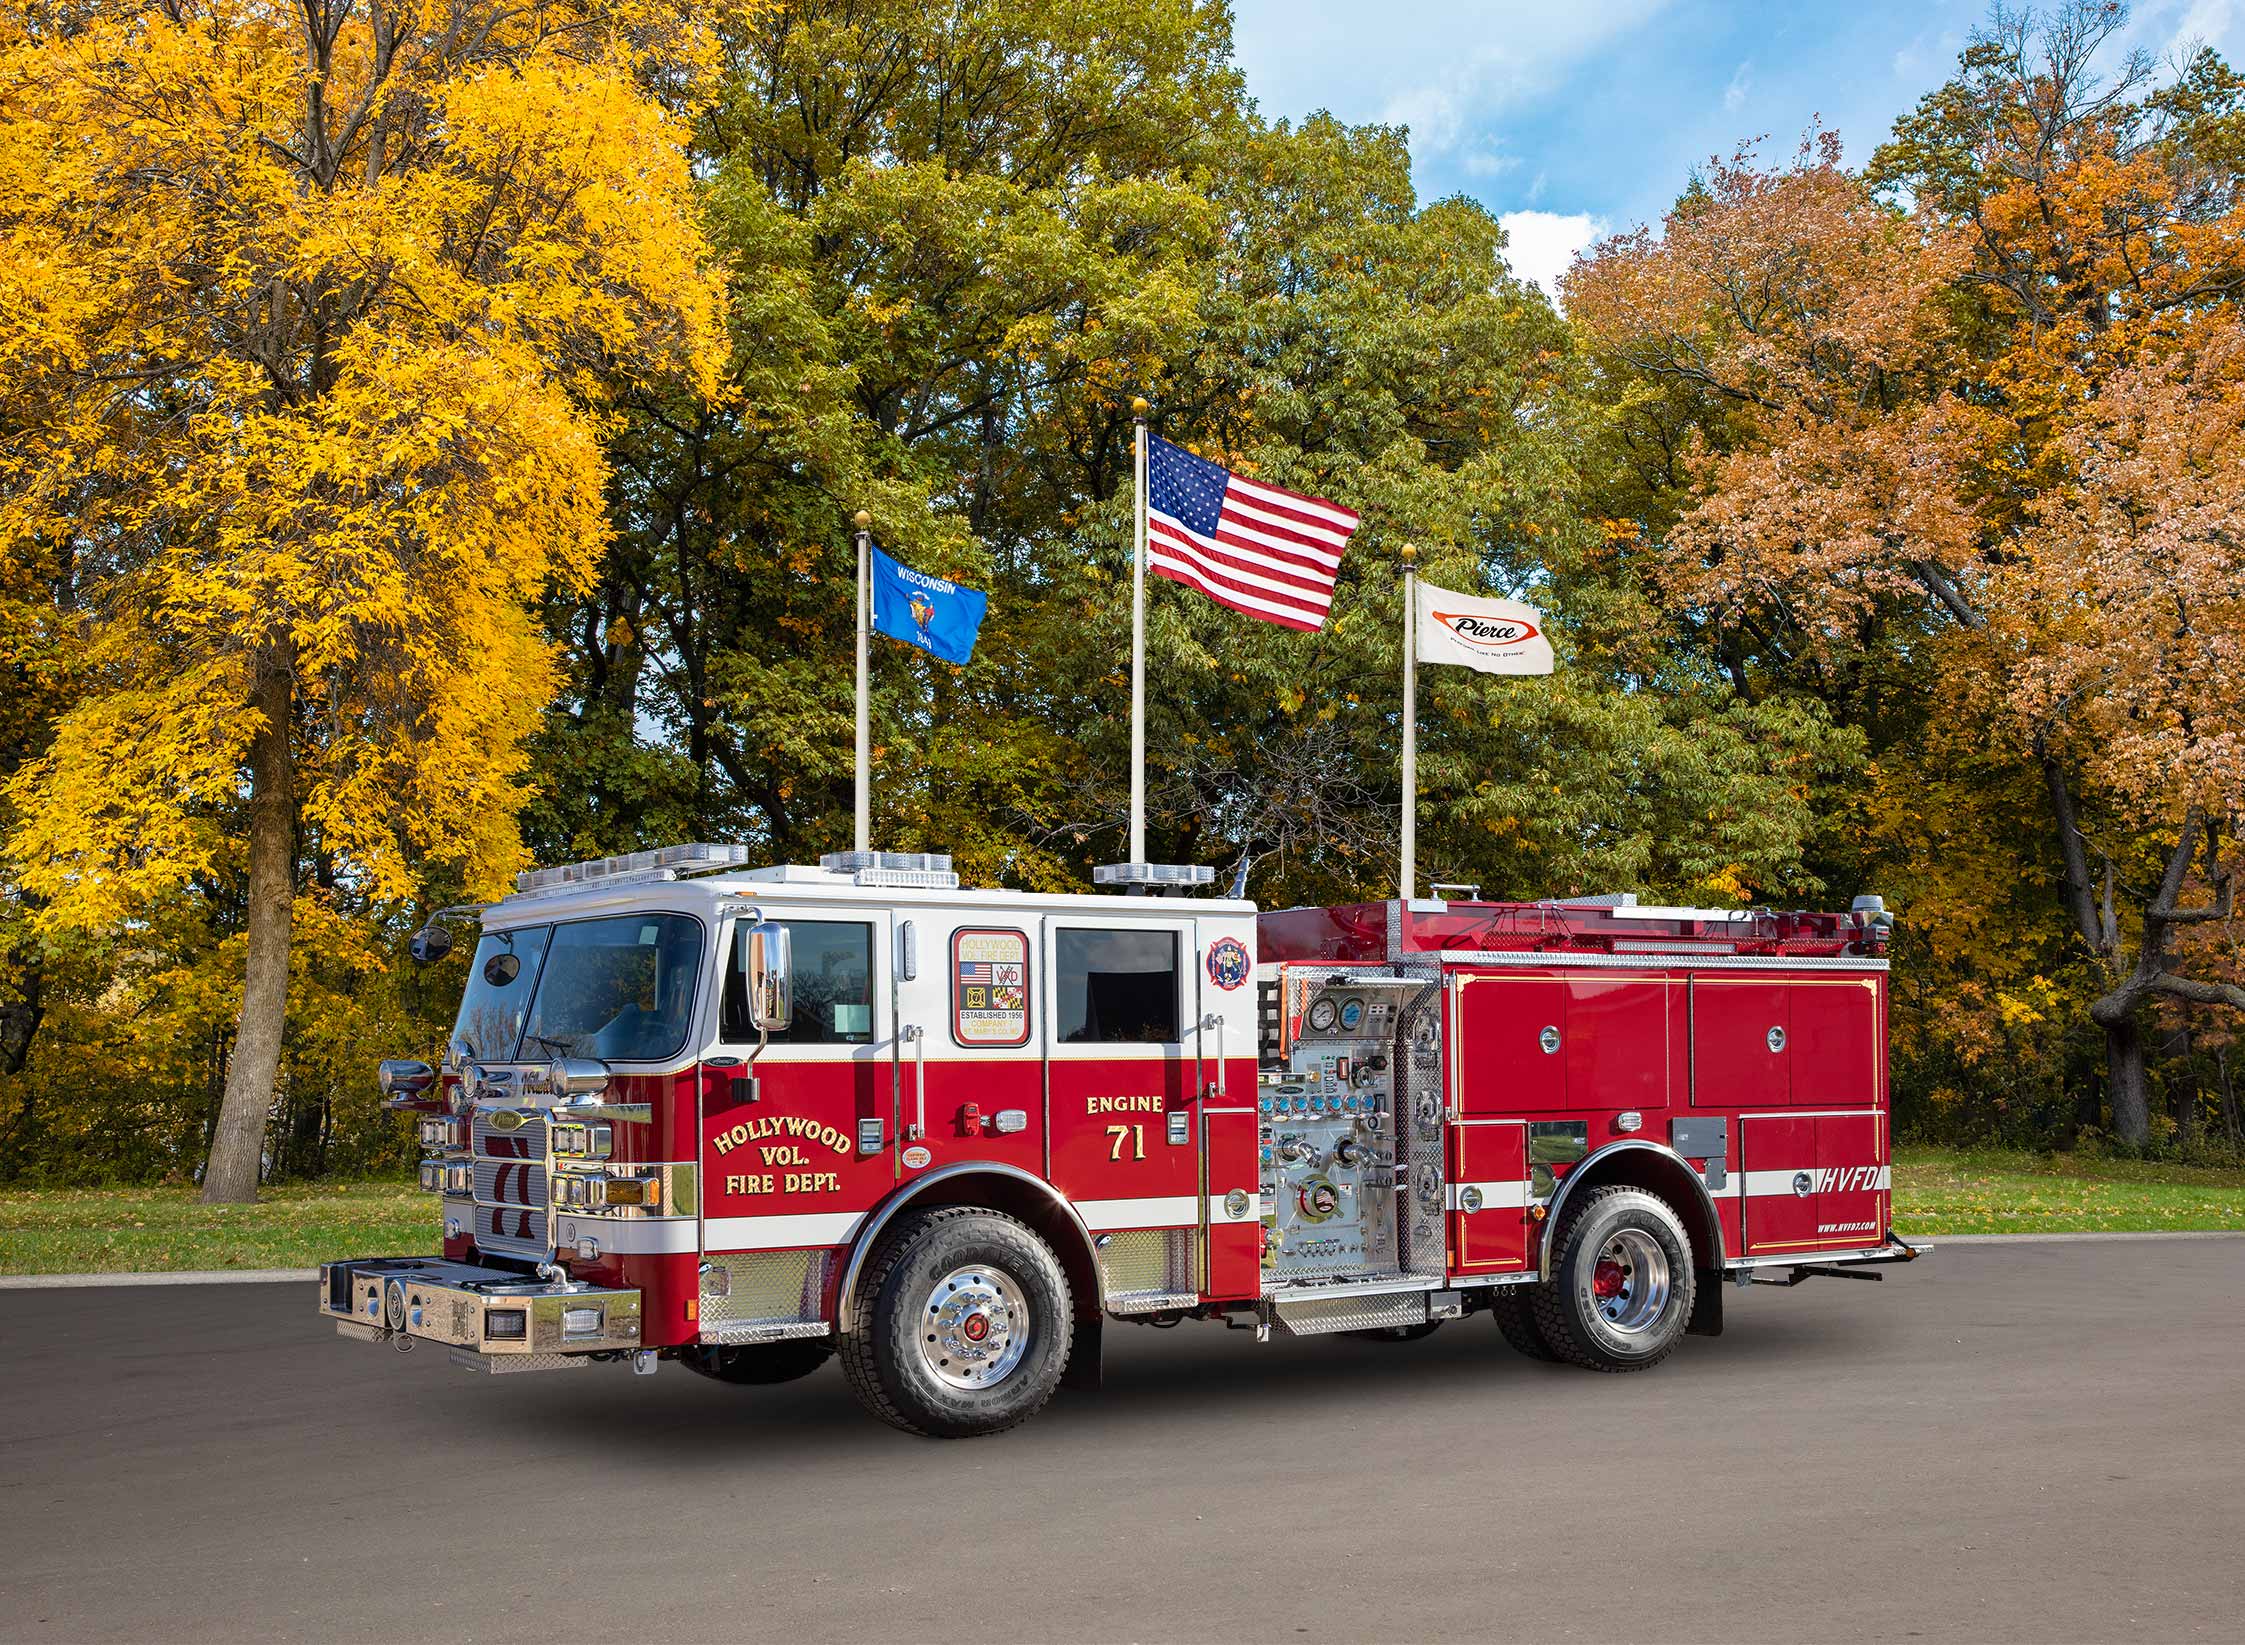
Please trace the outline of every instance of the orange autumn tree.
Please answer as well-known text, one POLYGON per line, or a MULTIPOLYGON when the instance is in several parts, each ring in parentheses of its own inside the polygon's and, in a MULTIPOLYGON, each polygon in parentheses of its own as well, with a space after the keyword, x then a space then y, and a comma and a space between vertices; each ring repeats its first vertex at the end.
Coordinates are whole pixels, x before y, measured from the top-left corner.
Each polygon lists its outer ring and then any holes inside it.
POLYGON ((91 3, 14 10, 0 40, 0 540, 11 559, 67 564, 70 699, 47 748, 9 783, 8 874, 49 940, 126 932, 152 904, 247 883, 241 1015, 203 1186, 206 1200, 253 1198, 286 1020, 291 930, 305 862, 374 902, 407 898, 432 868, 479 894, 497 888, 521 856, 514 820, 526 738, 554 684, 553 662, 527 611, 541 588, 586 578, 606 538, 600 409, 621 384, 676 379, 707 392, 723 356, 718 281, 697 228, 680 100, 711 53, 696 27, 653 0, 311 0, 288 7, 251 0, 91 3))
POLYGON ((2226 918, 2225 844, 2238 828, 2230 720, 2190 682, 2219 691, 2240 613, 2221 596, 2220 497, 2239 477, 2220 435, 2226 398, 2219 331, 2245 285, 2239 205, 2240 83, 2205 52, 2164 82, 2140 59, 2100 75, 2096 53, 2126 17, 2121 7, 2078 0, 2044 16, 2000 14, 1861 176, 1846 171, 1832 146, 1773 171, 1742 160, 1715 168, 1670 217, 1664 238, 1633 237, 1576 269, 1568 309, 1610 371, 1689 413, 1659 558, 1672 597, 1728 646, 1793 658, 1872 653, 1925 683, 1928 713, 1974 726, 1993 780, 2041 790, 2050 875, 2098 994, 2088 1013, 2103 1031, 2114 1129, 2132 1143, 2149 1135, 2141 1006, 2153 997, 2234 1005, 2226 984, 2195 974, 2177 932, 2226 918), (2139 539, 2189 481, 2196 534, 2154 557, 2139 539))

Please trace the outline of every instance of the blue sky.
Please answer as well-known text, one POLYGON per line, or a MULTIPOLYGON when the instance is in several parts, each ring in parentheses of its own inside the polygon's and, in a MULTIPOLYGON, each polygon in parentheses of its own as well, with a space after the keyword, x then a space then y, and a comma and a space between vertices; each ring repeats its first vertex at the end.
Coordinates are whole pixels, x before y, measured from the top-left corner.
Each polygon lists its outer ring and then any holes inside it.
MULTIPOLYGON (((1237 57, 1266 116, 1297 117, 1324 108, 1349 121, 1409 124, 1421 197, 1468 192, 1506 220, 1516 270, 1549 285, 1574 251, 1598 235, 1659 219, 1696 163, 1764 133, 1774 154, 1787 156, 1813 117, 1842 134, 1851 162, 1866 159, 1894 118, 1947 76, 1970 31, 1987 13, 1986 0, 1863 0, 1859 3, 1667 0, 1233 0, 1237 57)), ((2245 56, 2245 0, 2137 0, 2125 40, 2161 56, 2201 39, 2235 61, 2245 56)))

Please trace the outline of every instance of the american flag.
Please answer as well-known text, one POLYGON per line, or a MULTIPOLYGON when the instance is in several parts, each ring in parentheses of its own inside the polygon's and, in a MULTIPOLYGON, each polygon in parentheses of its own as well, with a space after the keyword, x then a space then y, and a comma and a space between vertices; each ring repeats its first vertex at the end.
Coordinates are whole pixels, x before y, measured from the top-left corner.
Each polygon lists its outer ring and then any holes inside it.
POLYGON ((1251 616, 1301 630, 1320 630, 1328 612, 1343 549, 1360 520, 1356 513, 1325 500, 1250 481, 1151 434, 1148 482, 1148 569, 1199 590, 1217 602, 1251 616))

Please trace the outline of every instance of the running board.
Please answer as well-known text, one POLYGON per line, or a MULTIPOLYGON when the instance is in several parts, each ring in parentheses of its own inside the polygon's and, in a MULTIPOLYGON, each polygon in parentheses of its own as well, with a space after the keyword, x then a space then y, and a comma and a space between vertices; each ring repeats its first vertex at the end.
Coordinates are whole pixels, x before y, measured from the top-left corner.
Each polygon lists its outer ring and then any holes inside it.
POLYGON ((1274 1322, 1289 1334, 1302 1337, 1348 1331, 1390 1328, 1423 1324, 1429 1317, 1427 1289, 1341 1296, 1278 1299, 1272 1303, 1274 1322))

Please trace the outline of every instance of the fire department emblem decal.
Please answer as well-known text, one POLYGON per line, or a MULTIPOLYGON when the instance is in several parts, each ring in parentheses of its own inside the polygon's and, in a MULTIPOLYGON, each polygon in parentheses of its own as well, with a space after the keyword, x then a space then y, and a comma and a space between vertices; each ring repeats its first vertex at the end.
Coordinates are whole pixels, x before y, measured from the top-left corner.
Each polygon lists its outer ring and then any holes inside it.
POLYGON ((1793 1177, 1791 1187, 1796 1196, 1806 1197, 1812 1192, 1814 1180, 1808 1171, 1798 1171, 1793 1177))
POLYGON ((1245 983, 1252 968, 1248 951, 1237 939, 1226 937, 1213 944, 1208 951, 1205 964, 1209 978, 1218 988, 1228 991, 1237 989, 1245 983))

